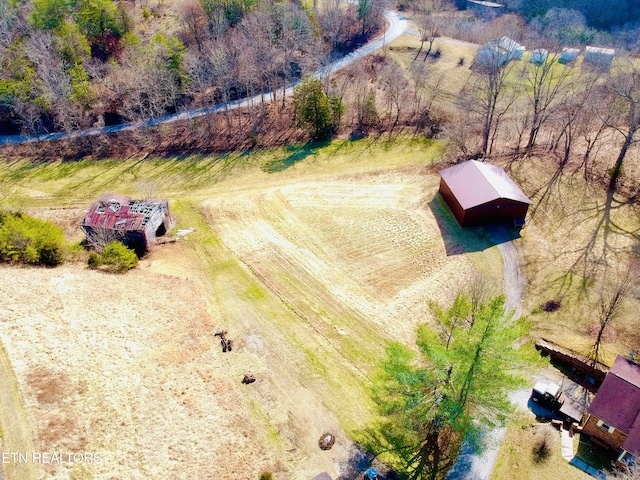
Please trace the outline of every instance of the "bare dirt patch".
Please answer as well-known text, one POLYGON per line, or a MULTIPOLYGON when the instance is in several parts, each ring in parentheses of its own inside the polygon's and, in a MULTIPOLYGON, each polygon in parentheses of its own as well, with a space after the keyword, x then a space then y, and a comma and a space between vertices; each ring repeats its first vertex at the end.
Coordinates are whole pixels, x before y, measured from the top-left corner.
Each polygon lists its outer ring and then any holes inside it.
POLYGON ((70 478, 82 471, 83 478, 102 478, 107 475, 123 478, 184 478, 188 471, 195 478, 233 478, 237 473, 243 478, 257 477, 258 471, 274 467, 267 451, 267 442, 252 418, 244 418, 242 413, 247 401, 224 369, 225 360, 213 346, 213 325, 204 302, 192 282, 141 270, 126 276, 114 276, 89 271, 81 266, 65 266, 54 270, 7 268, 0 269, 2 298, 6 299, 1 314, 4 341, 23 389, 26 405, 36 436, 36 450, 43 452, 99 452, 104 460, 100 465, 46 465, 47 478, 70 478))

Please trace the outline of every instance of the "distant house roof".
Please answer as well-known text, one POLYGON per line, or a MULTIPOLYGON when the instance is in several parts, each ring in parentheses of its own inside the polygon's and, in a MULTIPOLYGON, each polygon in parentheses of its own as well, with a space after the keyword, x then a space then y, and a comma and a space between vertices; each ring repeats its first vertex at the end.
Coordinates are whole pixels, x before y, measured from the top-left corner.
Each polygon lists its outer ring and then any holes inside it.
POLYGON ((576 48, 568 48, 563 48, 558 62, 562 64, 570 63, 577 59, 578 55, 580 54, 580 50, 576 48))
POLYGON ((506 5, 495 2, 483 0, 468 0, 468 3, 478 5, 485 7, 494 8, 501 8, 506 7, 504 6, 506 5))
POLYGON ((543 48, 538 48, 533 51, 531 57, 530 62, 535 63, 542 64, 548 57, 549 51, 543 48))
POLYGON ((478 67, 498 67, 508 62, 513 59, 520 59, 526 48, 510 38, 503 35, 504 37, 496 38, 479 47, 476 53, 474 64, 478 67))
POLYGON ((526 48, 514 40, 506 36, 504 36, 497 40, 497 45, 502 49, 510 52, 516 50, 520 50, 524 51, 526 48))
POLYGON ((500 167, 474 160, 466 162, 450 167, 439 172, 442 177, 456 197, 462 208, 467 209, 502 198, 516 201, 527 204, 533 203, 500 167))
POLYGON ((508 37, 504 36, 503 37, 494 39, 481 46, 480 49, 486 49, 490 50, 506 55, 508 55, 515 51, 524 51, 525 47, 521 45, 517 42, 508 37))
POLYGON ((585 48, 585 52, 588 53, 598 54, 602 55, 613 56, 615 55, 615 49, 596 47, 588 46, 585 48))
POLYGON ((614 364, 608 373, 590 406, 587 412, 628 436, 623 445, 624 449, 640 456, 640 365, 622 356, 618 356, 614 364))

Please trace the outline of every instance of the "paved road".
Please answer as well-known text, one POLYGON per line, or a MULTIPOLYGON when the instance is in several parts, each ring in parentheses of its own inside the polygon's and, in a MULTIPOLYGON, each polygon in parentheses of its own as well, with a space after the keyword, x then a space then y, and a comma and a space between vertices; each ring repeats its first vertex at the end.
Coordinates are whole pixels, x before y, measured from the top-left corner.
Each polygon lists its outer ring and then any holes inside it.
MULTIPOLYGON (((64 132, 36 135, 22 135, 0 136, 0 145, 17 144, 33 142, 66 139, 99 135, 109 133, 113 133, 170 123, 177 121, 191 119, 218 112, 237 109, 265 101, 270 101, 269 92, 251 97, 237 100, 232 102, 196 109, 146 120, 71 132, 64 132)), ((392 41, 404 33, 407 28, 407 20, 396 12, 385 10, 384 15, 388 23, 388 27, 383 34, 348 55, 329 64, 313 74, 315 78, 321 79, 384 47, 384 45, 392 41)), ((291 95, 295 86, 299 82, 295 82, 288 86, 286 94, 291 95)))

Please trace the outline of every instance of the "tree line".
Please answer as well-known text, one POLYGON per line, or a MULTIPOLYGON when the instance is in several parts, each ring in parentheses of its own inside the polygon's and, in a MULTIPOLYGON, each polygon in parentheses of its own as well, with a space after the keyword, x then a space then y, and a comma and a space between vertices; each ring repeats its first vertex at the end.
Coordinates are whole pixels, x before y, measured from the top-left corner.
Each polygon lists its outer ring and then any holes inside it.
POLYGON ((146 0, 140 3, 108 0, 0 0, 0 130, 5 134, 68 131, 154 117, 183 109, 215 104, 261 93, 277 98, 284 87, 327 62, 363 43, 380 28, 382 20, 382 0, 365 0, 344 6, 337 1, 324 2, 315 8, 293 1, 249 0, 186 0, 170 10, 162 1, 151 7, 146 0))
MULTIPOLYGON (((460 16, 446 0, 415 0, 403 4, 417 24, 422 41, 408 66, 394 53, 367 58, 337 75, 307 89, 316 103, 311 111, 301 102, 286 103, 283 88, 349 48, 369 28, 373 9, 380 15, 382 5, 365 3, 343 5, 326 1, 314 11, 293 3, 188 1, 180 4, 180 25, 176 34, 148 32, 145 37, 132 32, 126 4, 100 10, 108 29, 92 36, 83 20, 91 9, 82 2, 111 2, 107 0, 80 0, 67 4, 65 16, 57 22, 50 6, 61 0, 39 0, 28 13, 14 4, 3 3, 2 31, 15 35, 0 35, 3 67, 0 83, 0 123, 31 133, 55 129, 70 130, 107 123, 148 118, 185 108, 211 105, 261 93, 276 102, 271 106, 259 101, 245 112, 226 112, 215 118, 204 118, 171 130, 158 128, 160 137, 131 139, 125 134, 121 142, 160 154, 176 149, 205 151, 277 145, 302 139, 295 126, 305 128, 310 139, 319 139, 339 130, 359 136, 371 133, 406 131, 447 137, 454 155, 468 158, 508 152, 529 156, 546 148, 560 157, 561 166, 574 160, 588 177, 601 148, 615 146, 618 155, 610 161, 609 190, 617 190, 627 152, 635 145, 640 124, 640 68, 631 60, 617 59, 610 72, 558 62, 563 44, 557 37, 542 35, 508 14, 485 24, 485 36, 496 37, 507 34, 533 48, 542 46, 550 52, 544 61, 530 63, 526 54, 522 61, 502 62, 499 56, 486 65, 458 71, 464 88, 453 93, 447 83, 447 73, 437 68, 441 51, 433 51, 434 40, 460 16), (35 29, 33 23, 52 26, 52 30, 35 29), (106 61, 99 57, 109 51, 106 61)), ((95 151, 95 143, 107 154, 120 154, 123 143, 109 139, 77 139, 79 145, 69 156, 95 151)))
POLYGON ((583 15, 589 26, 599 29, 609 30, 620 25, 638 23, 640 19, 640 6, 634 0, 612 0, 606 1, 574 0, 506 0, 502 2, 510 9, 519 13, 529 20, 538 17, 543 16, 553 9, 562 9, 573 10, 583 15))

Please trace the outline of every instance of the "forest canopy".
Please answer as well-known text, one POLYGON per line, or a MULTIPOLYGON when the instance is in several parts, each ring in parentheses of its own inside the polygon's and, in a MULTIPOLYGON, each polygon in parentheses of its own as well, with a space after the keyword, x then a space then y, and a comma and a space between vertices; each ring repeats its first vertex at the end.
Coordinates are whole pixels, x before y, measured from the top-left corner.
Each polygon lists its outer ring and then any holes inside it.
POLYGON ((590 27, 603 30, 608 30, 614 27, 629 23, 640 21, 640 4, 633 0, 611 0, 607 1, 579 0, 505 0, 499 3, 505 4, 509 9, 519 13, 528 20, 544 16, 551 9, 559 9, 576 10, 582 14, 590 27))
POLYGON ((268 92, 275 99, 285 87, 337 56, 354 49, 378 31, 382 23, 382 3, 378 0, 361 0, 360 4, 343 5, 339 2, 324 2, 316 8, 293 1, 247 0, 126 1, 101 0, 0 0, 0 133, 7 134, 68 131, 138 120, 174 113, 180 108, 195 108, 268 92))

